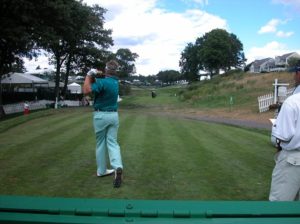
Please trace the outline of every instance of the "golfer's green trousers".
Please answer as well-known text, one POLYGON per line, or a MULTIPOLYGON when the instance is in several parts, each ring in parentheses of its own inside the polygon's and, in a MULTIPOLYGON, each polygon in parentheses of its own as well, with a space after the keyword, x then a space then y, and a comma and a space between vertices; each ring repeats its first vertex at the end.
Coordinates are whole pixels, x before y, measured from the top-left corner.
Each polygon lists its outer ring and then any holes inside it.
POLYGON ((102 175, 106 173, 107 165, 107 153, 108 151, 108 156, 110 163, 111 168, 115 169, 119 168, 123 168, 121 156, 120 149, 119 145, 117 141, 117 137, 119 125, 119 121, 118 112, 108 112, 98 111, 100 112, 95 111, 93 119, 94 128, 96 136, 96 153, 97 171, 98 175, 102 175))

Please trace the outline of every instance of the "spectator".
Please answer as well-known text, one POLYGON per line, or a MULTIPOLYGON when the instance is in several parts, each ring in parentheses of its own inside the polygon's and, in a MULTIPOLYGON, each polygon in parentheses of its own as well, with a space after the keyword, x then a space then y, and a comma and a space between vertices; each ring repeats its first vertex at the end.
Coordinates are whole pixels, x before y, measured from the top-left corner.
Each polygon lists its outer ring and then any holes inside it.
POLYGON ((278 151, 276 155, 276 164, 273 171, 269 200, 272 201, 289 201, 300 200, 299 190, 300 192, 300 67, 297 66, 294 77, 296 87, 292 96, 288 97, 283 103, 277 118, 272 127, 272 138, 276 139, 275 143, 277 147, 278 151))

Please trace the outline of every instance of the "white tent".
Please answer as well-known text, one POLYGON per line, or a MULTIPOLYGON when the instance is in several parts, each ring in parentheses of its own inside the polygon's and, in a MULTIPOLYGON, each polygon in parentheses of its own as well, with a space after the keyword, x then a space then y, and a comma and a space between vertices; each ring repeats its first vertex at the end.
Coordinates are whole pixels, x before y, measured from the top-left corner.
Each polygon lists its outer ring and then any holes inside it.
POLYGON ((12 89, 16 92, 37 92, 37 88, 39 87, 48 86, 48 81, 35 76, 29 74, 19 73, 8 73, 10 74, 5 74, 2 78, 1 82, 4 89, 12 89))
POLYGON ((29 74, 19 73, 11 73, 13 74, 8 74, 4 75, 1 81, 2 84, 47 84, 48 82, 48 81, 37 77, 29 74))
POLYGON ((74 82, 75 83, 72 83, 67 86, 68 90, 70 90, 71 93, 80 94, 82 93, 82 90, 81 85, 78 84, 74 82))

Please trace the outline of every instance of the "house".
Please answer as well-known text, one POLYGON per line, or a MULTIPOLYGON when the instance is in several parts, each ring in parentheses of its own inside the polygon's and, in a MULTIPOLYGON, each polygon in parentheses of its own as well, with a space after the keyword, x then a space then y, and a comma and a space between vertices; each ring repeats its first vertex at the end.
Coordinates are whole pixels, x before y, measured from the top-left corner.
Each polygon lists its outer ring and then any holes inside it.
POLYGON ((255 73, 266 72, 270 72, 275 66, 275 60, 272 58, 264 58, 266 59, 256 60, 251 64, 250 69, 250 73, 255 73))
POLYGON ((288 53, 281 56, 276 56, 275 59, 275 67, 281 67, 286 68, 288 66, 288 62, 290 58, 300 58, 300 55, 296 52, 290 52, 292 53, 288 53))
POLYGON ((289 61, 292 58, 299 58, 300 60, 300 55, 296 52, 290 52, 292 53, 288 53, 281 56, 276 56, 275 59, 271 58, 267 58, 259 60, 256 60, 250 64, 249 72, 252 73, 256 73, 265 72, 284 71, 287 69, 289 61))

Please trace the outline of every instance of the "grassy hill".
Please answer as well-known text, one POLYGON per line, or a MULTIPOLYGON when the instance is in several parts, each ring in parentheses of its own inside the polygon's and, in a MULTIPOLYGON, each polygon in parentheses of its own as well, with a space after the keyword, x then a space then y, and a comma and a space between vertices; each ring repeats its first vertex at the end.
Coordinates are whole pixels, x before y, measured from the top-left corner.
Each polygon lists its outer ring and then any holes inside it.
POLYGON ((152 100, 150 91, 154 88, 145 88, 133 87, 131 96, 125 96, 121 104, 122 108, 130 109, 134 108, 143 111, 170 112, 175 113, 181 113, 211 116, 237 119, 256 120, 265 123, 269 122, 268 119, 274 116, 274 111, 259 113, 257 97, 263 95, 273 92, 274 90, 273 83, 276 78, 281 83, 289 83, 291 89, 293 86, 293 73, 284 72, 274 73, 266 73, 254 74, 239 72, 215 77, 210 80, 199 82, 190 85, 182 86, 172 86, 154 89, 158 96, 152 100))
POLYGON ((274 91, 274 87, 272 85, 276 79, 283 83, 290 83, 292 88, 293 82, 293 74, 285 72, 283 73, 267 73, 253 74, 240 72, 229 75, 220 76, 216 77, 211 80, 198 83, 190 86, 185 90, 181 91, 181 100, 186 101, 201 108, 223 108, 228 106, 230 102, 230 96, 233 100, 233 104, 237 105, 241 108, 248 109, 254 112, 257 112, 257 97, 274 91))

